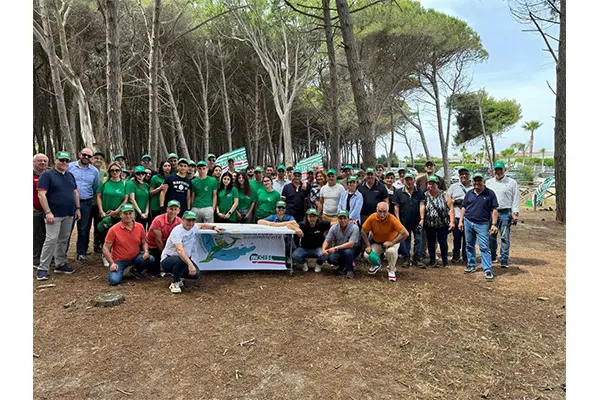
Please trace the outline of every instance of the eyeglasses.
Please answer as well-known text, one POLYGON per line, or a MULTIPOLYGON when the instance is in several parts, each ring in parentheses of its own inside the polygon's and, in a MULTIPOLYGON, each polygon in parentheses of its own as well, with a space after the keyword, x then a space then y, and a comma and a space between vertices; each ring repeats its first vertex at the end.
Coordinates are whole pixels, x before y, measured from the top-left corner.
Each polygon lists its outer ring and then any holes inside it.
POLYGON ((110 172, 121 172, 121 170, 117 169, 110 169, 110 172))
POLYGON ((90 159, 92 158, 92 155, 88 154, 81 154, 81 158, 82 157, 90 159))
POLYGON ((58 161, 65 163, 68 163, 69 161, 69 159, 59 159, 58 161))
POLYGON ((135 175, 145 175, 148 173, 144 172, 139 172, 135 173, 135 175))

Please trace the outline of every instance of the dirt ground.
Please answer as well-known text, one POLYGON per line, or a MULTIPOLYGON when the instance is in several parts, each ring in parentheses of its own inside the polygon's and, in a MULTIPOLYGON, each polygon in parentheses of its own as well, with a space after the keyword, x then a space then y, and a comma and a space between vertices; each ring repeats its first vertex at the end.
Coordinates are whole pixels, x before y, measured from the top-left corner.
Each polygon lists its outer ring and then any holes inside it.
POLYGON ((86 263, 72 263, 76 271, 70 277, 51 273, 49 281, 34 283, 34 398, 39 399, 478 399, 564 399, 566 370, 565 269, 565 227, 556 223, 552 211, 522 212, 520 223, 512 229, 511 268, 504 270, 494 265, 495 281, 486 282, 480 268, 476 274, 464 275, 462 264, 443 269, 399 268, 397 283, 389 283, 383 270, 374 277, 366 274, 365 264, 360 264, 355 281, 345 279, 325 270, 321 273, 249 272, 206 272, 197 282, 187 281, 182 294, 170 294, 168 277, 141 281, 128 280, 116 289, 107 285, 107 271, 98 255, 92 255, 86 263), (94 296, 111 290, 124 294, 126 302, 113 308, 91 308, 88 301, 94 296), (49 289, 35 289, 42 284, 57 284, 49 289))

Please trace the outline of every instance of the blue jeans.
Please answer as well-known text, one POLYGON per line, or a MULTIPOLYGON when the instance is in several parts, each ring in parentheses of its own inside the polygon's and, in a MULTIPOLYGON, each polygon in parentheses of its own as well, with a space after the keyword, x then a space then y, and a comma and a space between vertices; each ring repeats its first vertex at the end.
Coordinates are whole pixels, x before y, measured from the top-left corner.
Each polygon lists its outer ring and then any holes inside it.
POLYGON ((455 220, 455 225, 453 229, 453 250, 452 259, 457 260, 462 256, 463 261, 467 261, 466 243, 465 234, 458 229, 459 220, 458 216, 455 220), (462 246, 462 252, 460 251, 462 246))
POLYGON ((420 261, 422 257, 422 236, 423 232, 421 228, 418 232, 416 227, 410 229, 407 228, 409 235, 406 240, 400 243, 400 254, 410 259, 410 249, 412 240, 414 237, 413 252, 413 260, 420 261))
POLYGON ((154 257, 150 255, 148 259, 144 260, 142 255, 144 254, 140 253, 132 260, 127 260, 113 261, 118 267, 118 271, 111 271, 109 268, 108 275, 108 281, 110 285, 117 285, 121 283, 125 269, 131 265, 136 271, 141 272, 146 268, 151 266, 154 262, 154 257))
POLYGON ((436 246, 439 242, 439 244, 443 266, 448 264, 448 246, 447 239, 449 231, 449 227, 447 226, 445 227, 436 228, 432 227, 428 227, 424 228, 426 232, 427 238, 427 243, 430 261, 431 264, 435 263, 435 254, 436 246))
POLYGON ((192 262, 197 272, 193 275, 190 275, 188 266, 179 256, 175 255, 176 256, 169 256, 162 261, 161 264, 162 268, 165 272, 172 273, 173 277, 173 282, 179 282, 181 278, 198 279, 200 276, 200 271, 196 264, 192 262))
POLYGON ((295 263, 300 264, 304 263, 307 258, 317 258, 317 264, 322 265, 323 263, 323 257, 322 248, 310 249, 306 249, 301 247, 297 247, 292 254, 292 259, 295 263))
MULTIPOLYGON (((75 223, 77 226, 77 242, 76 247, 77 251, 77 255, 86 255, 88 250, 90 234, 91 225, 92 207, 92 199, 80 201, 80 208, 81 218, 77 221, 73 220, 73 224, 71 228, 73 230, 75 223)), ((70 235, 69 237, 69 243, 70 241, 70 235)), ((67 252, 69 247, 67 246, 67 252)))
POLYGON ((329 264, 337 266, 347 272, 354 270, 354 261, 358 255, 360 251, 359 247, 355 246, 354 248, 348 249, 339 250, 331 254, 327 255, 323 255, 323 259, 322 262, 328 262, 329 264))
MULTIPOLYGON (((509 251, 510 245, 510 230, 512 219, 512 212, 509 208, 508 210, 498 211, 498 216, 497 227, 501 237, 501 266, 508 266, 509 251)), ((497 259, 497 251, 498 243, 497 234, 493 235, 489 235, 489 243, 492 261, 497 259)))
POLYGON ((467 258, 467 267, 476 268, 476 254, 475 243, 478 242, 481 255, 482 266, 484 271, 492 271, 492 266, 491 255, 489 247, 489 227, 488 223, 483 223, 477 224, 470 221, 466 218, 464 218, 464 231, 466 240, 467 258))

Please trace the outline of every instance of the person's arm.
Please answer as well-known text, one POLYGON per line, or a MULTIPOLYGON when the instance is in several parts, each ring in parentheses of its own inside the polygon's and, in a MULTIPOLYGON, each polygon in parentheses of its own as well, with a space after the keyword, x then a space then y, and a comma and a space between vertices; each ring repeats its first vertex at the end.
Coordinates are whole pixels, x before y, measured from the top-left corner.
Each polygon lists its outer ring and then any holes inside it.
POLYGON ((520 190, 517 182, 515 180, 514 183, 514 194, 511 209, 512 207, 512 218, 514 221, 518 221, 518 217, 520 209, 520 190))
POLYGON ((106 215, 106 214, 103 209, 102 198, 102 193, 97 193, 96 195, 97 205, 99 210, 99 214, 103 219, 106 215))
POLYGON ((187 209, 190 210, 191 208, 191 191, 188 187, 186 199, 187 205, 187 209))
POLYGON ((160 229, 152 228, 151 231, 151 233, 154 237, 157 247, 160 251, 161 253, 164 249, 165 244, 162 240, 162 233, 160 229))
POLYGON ((422 228, 424 226, 425 212, 425 202, 423 201, 421 201, 420 206, 420 220, 419 224, 422 228))
POLYGON ((150 257, 149 249, 148 247, 148 243, 146 237, 144 237, 146 236, 142 237, 141 242, 143 254, 143 259, 146 260, 150 257))
POLYGON ((465 206, 461 207, 461 210, 459 219, 459 223, 458 227, 460 231, 463 231, 464 229, 464 224, 465 206))
POLYGON ((139 207, 137 202, 135 198, 135 193, 133 192, 132 191, 129 195, 129 200, 130 202, 134 207, 136 211, 139 215, 141 215, 143 214, 139 207))
POLYGON ((199 229, 211 230, 215 230, 215 231, 220 233, 226 231, 226 229, 218 226, 205 223, 199 223, 197 224, 199 229))
POLYGON ((454 227, 455 223, 455 218, 453 202, 452 198, 446 192, 446 202, 449 209, 449 217, 450 219, 449 224, 449 228, 451 231, 454 227))
POLYGON ((490 234, 496 234, 498 231, 497 225, 498 213, 497 208, 493 208, 492 213, 492 225, 490 228, 490 234))
POLYGON ((75 187, 74 191, 75 209, 75 219, 77 222, 80 218, 81 219, 80 200, 79 193, 77 189, 75 187))
POLYGON ((337 206, 338 211, 343 210, 345 210, 346 200, 347 200, 348 192, 346 191, 344 191, 339 198, 338 207, 337 206))
POLYGON ((164 184, 160 186, 162 187, 160 194, 159 201, 159 205, 161 209, 165 208, 165 199, 168 188, 168 185, 164 184))
POLYGON ((371 249, 371 246, 368 237, 368 232, 364 231, 366 230, 361 230, 361 236, 363 243, 365 247, 365 251, 366 253, 370 253, 371 249))
POLYGON ((183 262, 187 265, 188 265, 188 270, 190 274, 191 275, 195 275, 196 271, 195 267, 185 250, 182 243, 174 243, 178 255, 183 262))
POLYGON ((323 207, 324 198, 321 196, 320 196, 318 201, 317 210, 319 215, 322 215, 323 207))
POLYGON ((217 190, 214 190, 212 191, 213 195, 212 207, 215 212, 217 209, 217 190))
POLYGON ((42 207, 44 211, 46 222, 49 224, 53 224, 55 220, 55 218, 49 206, 45 190, 38 190, 38 198, 42 207))
MULTIPOLYGON (((155 188, 151 188, 150 191, 150 195, 153 196, 157 194, 161 191, 162 191, 162 185, 160 185, 155 188)), ((154 179, 158 176, 156 175, 151 178, 151 186, 156 185, 157 183, 157 179, 154 179)))
POLYGON ((355 203, 355 207, 351 206, 350 215, 350 219, 354 221, 356 221, 360 220, 360 213, 362 209, 364 202, 364 201, 363 197, 361 193, 357 191, 353 197, 353 198, 356 197, 355 203))
POLYGON ((105 242, 102 249, 104 257, 107 261, 110 266, 110 271, 116 271, 118 270, 118 266, 114 261, 112 258, 112 253, 111 255, 113 243, 111 242, 106 242, 105 240, 105 242))
POLYGON ((409 234, 407 230, 403 228, 392 241, 387 241, 383 243, 383 247, 387 248, 396 245, 396 244, 401 242, 407 238, 408 238, 409 234))
POLYGON ((129 196, 128 194, 125 194, 123 201, 120 203, 116 210, 112 210, 110 213, 110 216, 114 218, 117 216, 121 207, 122 206, 128 202, 129 196))

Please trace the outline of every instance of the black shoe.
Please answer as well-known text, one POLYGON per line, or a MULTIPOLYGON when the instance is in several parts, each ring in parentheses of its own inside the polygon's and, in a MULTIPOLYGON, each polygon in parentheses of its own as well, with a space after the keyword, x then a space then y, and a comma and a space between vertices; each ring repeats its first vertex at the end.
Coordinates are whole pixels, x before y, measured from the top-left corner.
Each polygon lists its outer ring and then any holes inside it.
POLYGON ((451 260, 452 263, 459 263, 461 260, 458 258, 454 258, 454 256, 451 260))
POLYGON ((336 269, 336 274, 341 275, 343 275, 345 272, 345 268, 341 266, 338 266, 336 269))
POLYGON ((145 274, 142 272, 138 271, 134 268, 131 268, 129 275, 136 279, 143 279, 145 278, 145 274))
POLYGON ((355 275, 353 271, 348 271, 346 274, 346 278, 350 279, 354 279, 355 275))

